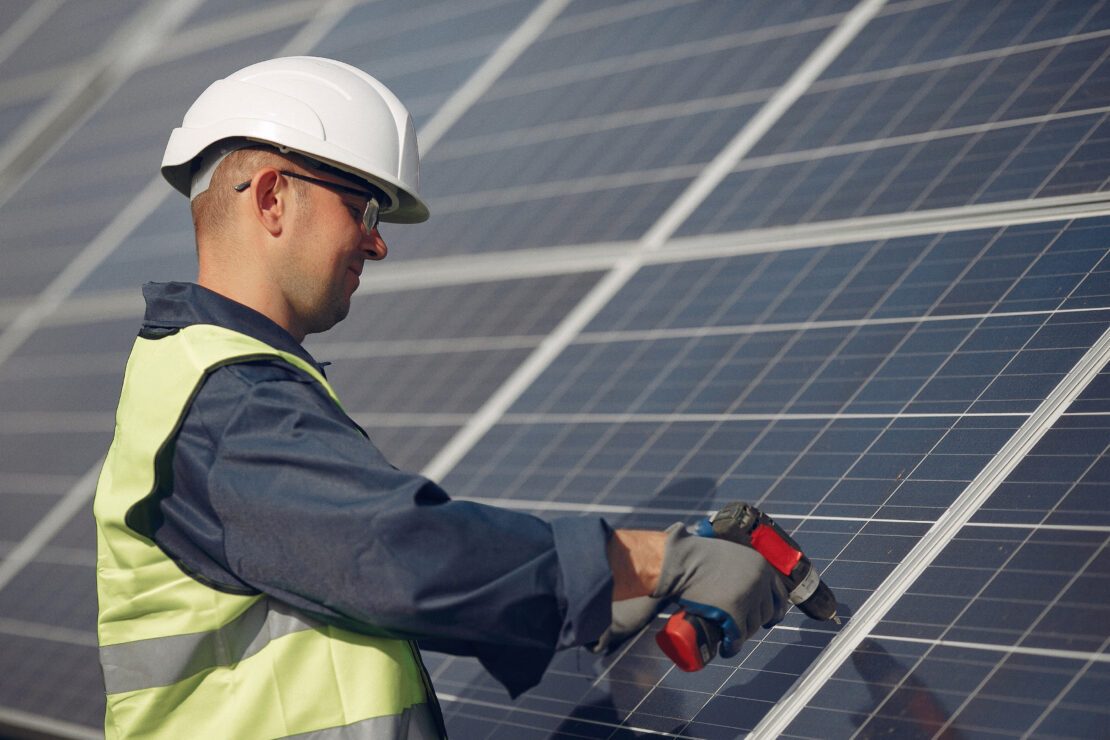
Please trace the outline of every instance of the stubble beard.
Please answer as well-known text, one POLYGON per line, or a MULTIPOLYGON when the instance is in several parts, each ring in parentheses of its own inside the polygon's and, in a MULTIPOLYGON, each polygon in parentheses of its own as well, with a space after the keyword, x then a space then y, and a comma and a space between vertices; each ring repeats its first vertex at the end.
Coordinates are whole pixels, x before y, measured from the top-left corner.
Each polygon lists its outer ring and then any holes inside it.
POLYGON ((350 309, 350 300, 344 294, 345 289, 341 287, 337 290, 333 290, 320 297, 320 301, 316 303, 316 310, 307 315, 305 326, 306 334, 320 333, 328 330, 346 318, 350 309))

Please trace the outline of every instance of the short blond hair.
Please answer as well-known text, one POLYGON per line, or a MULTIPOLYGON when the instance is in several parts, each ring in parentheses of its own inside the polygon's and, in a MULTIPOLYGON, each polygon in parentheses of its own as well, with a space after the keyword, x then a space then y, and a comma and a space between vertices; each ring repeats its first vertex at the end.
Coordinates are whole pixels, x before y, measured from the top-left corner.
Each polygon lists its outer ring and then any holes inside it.
MULTIPOLYGON (((251 178, 258 169, 268 166, 285 169, 292 163, 304 166, 299 162, 301 158, 294 154, 285 155, 266 145, 257 145, 236 150, 226 155, 214 171, 208 188, 191 201, 191 212, 198 243, 202 236, 208 237, 213 236, 226 227, 234 213, 233 206, 234 200, 239 194, 234 190, 234 186, 251 178)), ((303 192, 305 184, 293 179, 292 184, 293 191, 298 197, 303 192)))

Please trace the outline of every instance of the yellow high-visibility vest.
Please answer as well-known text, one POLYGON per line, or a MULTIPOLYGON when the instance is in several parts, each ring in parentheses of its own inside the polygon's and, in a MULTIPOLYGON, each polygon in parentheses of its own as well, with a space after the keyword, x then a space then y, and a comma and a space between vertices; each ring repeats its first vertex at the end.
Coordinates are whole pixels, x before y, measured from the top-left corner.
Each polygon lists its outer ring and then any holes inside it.
POLYGON ((225 365, 265 358, 282 360, 314 378, 338 404, 334 391, 315 367, 296 356, 239 333, 213 325, 194 325, 158 339, 138 337, 128 362, 117 414, 114 438, 99 479, 94 504, 97 533, 98 640, 107 693, 106 738, 276 738, 313 732, 312 738, 440 738, 427 680, 414 645, 402 640, 372 637, 321 623, 265 595, 226 593, 191 578, 149 539, 128 526, 128 513, 137 503, 172 486, 173 444, 192 399, 208 373, 225 365))

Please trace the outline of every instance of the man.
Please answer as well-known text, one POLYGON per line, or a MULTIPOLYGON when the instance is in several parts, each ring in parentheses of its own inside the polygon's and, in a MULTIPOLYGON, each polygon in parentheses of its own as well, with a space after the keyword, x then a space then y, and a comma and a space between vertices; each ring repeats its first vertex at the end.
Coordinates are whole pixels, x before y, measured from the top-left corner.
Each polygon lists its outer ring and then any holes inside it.
POLYGON ((434 482, 392 467, 342 409, 320 366, 300 345, 307 334, 324 331, 345 317, 365 263, 388 254, 377 221, 418 222, 429 216, 418 194, 418 153, 411 119, 402 104, 380 83, 354 67, 322 58, 275 59, 245 68, 207 88, 171 135, 161 171, 192 203, 199 267, 198 282, 145 285, 147 312, 125 373, 115 436, 99 482, 94 508, 98 533, 98 631, 107 692, 106 735, 172 737, 442 737, 442 717, 415 644, 476 657, 515 695, 537 683, 555 650, 578 645, 611 645, 642 628, 669 599, 722 622, 731 653, 759 626, 780 619, 787 601, 781 582, 755 551, 672 527, 666 532, 613 530, 600 518, 580 517, 554 521, 450 499, 434 482))

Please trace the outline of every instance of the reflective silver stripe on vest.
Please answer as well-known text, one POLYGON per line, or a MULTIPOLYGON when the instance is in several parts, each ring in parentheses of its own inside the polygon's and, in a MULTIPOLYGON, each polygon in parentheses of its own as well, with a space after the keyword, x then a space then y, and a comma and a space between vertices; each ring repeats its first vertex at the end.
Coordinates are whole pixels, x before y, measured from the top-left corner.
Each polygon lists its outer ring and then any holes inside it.
POLYGON ((366 719, 349 725, 289 736, 285 740, 442 740, 429 704, 422 703, 413 706, 399 714, 366 719))
POLYGON ((272 639, 317 627, 321 624, 304 616, 278 601, 263 597, 233 621, 214 631, 149 639, 101 647, 99 652, 108 694, 168 686, 208 669, 232 665, 261 651, 272 639))

